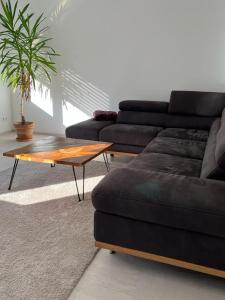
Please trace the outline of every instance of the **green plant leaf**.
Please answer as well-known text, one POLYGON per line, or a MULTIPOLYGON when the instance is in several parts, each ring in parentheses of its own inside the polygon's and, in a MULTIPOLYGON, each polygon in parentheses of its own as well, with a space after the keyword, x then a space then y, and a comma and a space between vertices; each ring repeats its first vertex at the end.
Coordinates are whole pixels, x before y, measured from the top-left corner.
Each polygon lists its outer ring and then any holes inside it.
POLYGON ((43 14, 36 17, 33 13, 29 11, 30 3, 19 9, 19 1, 7 0, 0 0, 0 23, 3 29, 0 33, 0 79, 8 82, 8 85, 14 88, 19 88, 24 91, 26 95, 29 95, 31 83, 35 89, 35 82, 38 78, 38 73, 41 71, 50 82, 51 80, 51 73, 56 73, 56 66, 53 58, 60 55, 49 44, 52 38, 46 37, 44 33, 48 31, 48 26, 43 26, 46 19, 43 14))

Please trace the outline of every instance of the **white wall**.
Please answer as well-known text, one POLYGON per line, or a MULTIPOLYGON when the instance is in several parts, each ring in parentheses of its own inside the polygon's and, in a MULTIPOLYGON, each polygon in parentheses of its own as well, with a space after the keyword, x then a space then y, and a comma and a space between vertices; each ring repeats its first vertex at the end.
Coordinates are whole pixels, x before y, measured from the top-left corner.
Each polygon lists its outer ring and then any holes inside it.
MULTIPOLYGON (((42 132, 63 133, 65 126, 79 121, 89 117, 95 109, 117 109, 119 101, 123 99, 148 99, 168 101, 171 89, 205 90, 214 91, 225 91, 225 0, 97 0, 40 0, 32 2, 32 6, 36 12, 46 11, 51 28, 50 33, 54 39, 54 45, 62 55, 58 62, 58 75, 49 87, 51 93, 44 92, 50 100, 42 103, 42 108, 38 107, 37 103, 29 105, 28 111, 29 119, 36 121, 36 129, 42 132), (48 113, 43 111, 45 103, 48 107, 48 113), (51 98, 54 102, 51 109, 51 98)), ((36 100, 42 97, 37 95, 36 100)), ((16 110, 14 105, 14 115, 16 110)))
POLYGON ((5 86, 1 84, 0 85, 0 134, 11 130, 12 128, 12 122, 11 109, 12 111, 11 103, 10 99, 11 97, 9 89, 5 86))

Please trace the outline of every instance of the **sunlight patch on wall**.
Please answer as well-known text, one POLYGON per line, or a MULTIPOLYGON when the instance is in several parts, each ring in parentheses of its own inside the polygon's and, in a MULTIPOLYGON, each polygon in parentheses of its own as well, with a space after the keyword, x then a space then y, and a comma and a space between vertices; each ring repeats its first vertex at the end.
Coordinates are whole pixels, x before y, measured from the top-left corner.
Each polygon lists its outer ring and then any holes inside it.
POLYGON ((70 0, 60 0, 56 7, 56 8, 52 13, 50 18, 52 22, 53 20, 54 22, 54 19, 58 18, 63 10, 65 9, 68 4, 69 4, 70 0))
POLYGON ((31 93, 31 102, 34 104, 43 111, 49 115, 53 117, 53 105, 50 92, 50 89, 46 87, 46 86, 39 82, 36 82, 36 90, 33 89, 31 93))
POLYGON ((90 118, 89 116, 73 105, 67 101, 64 101, 63 106, 63 125, 67 127, 76 123, 78 123, 86 120, 90 118))
MULTIPOLYGON (((85 115, 91 117, 95 110, 109 110, 110 106, 110 99, 109 95, 98 87, 81 76, 75 73, 70 69, 63 70, 61 74, 62 94, 63 101, 71 104, 70 109, 73 107, 77 109, 79 112, 83 113, 83 118, 80 113, 80 117, 83 121, 85 115)), ((76 115, 74 115, 74 121, 76 121, 76 115)))

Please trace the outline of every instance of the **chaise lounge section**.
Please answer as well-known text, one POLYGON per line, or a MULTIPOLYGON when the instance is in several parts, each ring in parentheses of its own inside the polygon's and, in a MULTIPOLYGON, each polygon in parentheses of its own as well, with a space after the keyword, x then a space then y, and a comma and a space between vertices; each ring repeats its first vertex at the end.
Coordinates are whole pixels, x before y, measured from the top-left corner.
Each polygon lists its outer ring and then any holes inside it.
POLYGON ((98 139, 115 143, 112 150, 139 153, 127 166, 112 171, 97 185, 92 194, 93 204, 95 208, 94 231, 97 246, 115 251, 126 253, 193 270, 225 278, 225 108, 225 94, 219 93, 172 91, 169 103, 145 101, 124 101, 120 103, 120 109, 116 123, 108 124, 98 132, 98 139))

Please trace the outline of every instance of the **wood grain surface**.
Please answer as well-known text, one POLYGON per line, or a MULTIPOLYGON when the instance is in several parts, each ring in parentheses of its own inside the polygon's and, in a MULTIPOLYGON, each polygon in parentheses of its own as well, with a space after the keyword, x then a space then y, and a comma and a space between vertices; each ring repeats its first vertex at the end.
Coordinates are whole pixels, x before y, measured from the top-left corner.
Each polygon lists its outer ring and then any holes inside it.
POLYGON ((61 164, 79 166, 86 164, 86 163, 109 149, 112 145, 111 143, 107 143, 103 142, 86 140, 72 139, 61 137, 50 137, 31 144, 24 147, 22 147, 3 153, 4 156, 11 157, 16 159, 36 162, 49 163, 61 164))

